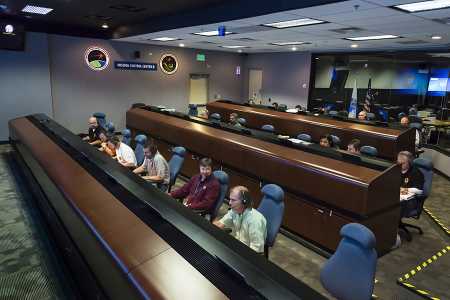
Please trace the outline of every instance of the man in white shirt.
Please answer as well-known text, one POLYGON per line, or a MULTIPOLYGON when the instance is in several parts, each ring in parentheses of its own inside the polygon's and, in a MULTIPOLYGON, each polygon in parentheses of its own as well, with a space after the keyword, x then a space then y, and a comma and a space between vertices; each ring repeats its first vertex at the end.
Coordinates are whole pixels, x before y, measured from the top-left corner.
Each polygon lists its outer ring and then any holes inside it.
POLYGON ((142 177, 151 182, 161 190, 165 192, 168 188, 170 181, 170 173, 169 166, 167 162, 163 156, 158 152, 157 147, 153 140, 151 138, 144 146, 144 154, 145 158, 143 164, 134 170, 133 172, 137 174, 146 173, 148 174, 142 177))
POLYGON ((111 150, 115 150, 117 161, 122 165, 126 167, 134 167, 137 165, 137 161, 133 149, 127 145, 121 142, 118 137, 114 136, 108 140, 108 146, 111 150))
POLYGON ((252 202, 247 188, 243 186, 236 186, 230 190, 229 203, 231 208, 228 212, 222 219, 214 221, 214 225, 215 225, 222 229, 227 228, 232 230, 231 234, 237 239, 248 246, 255 251, 259 253, 264 253, 264 246, 267 234, 265 217, 258 211, 252 208, 252 202))

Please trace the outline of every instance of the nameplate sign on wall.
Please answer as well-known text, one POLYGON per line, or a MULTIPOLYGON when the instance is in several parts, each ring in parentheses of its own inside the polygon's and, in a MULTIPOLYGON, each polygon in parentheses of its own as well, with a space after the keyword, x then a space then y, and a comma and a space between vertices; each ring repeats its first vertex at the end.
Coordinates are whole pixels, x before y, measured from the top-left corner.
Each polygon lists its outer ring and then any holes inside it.
POLYGON ((114 64, 116 69, 136 70, 153 71, 157 71, 157 64, 153 63, 145 63, 133 62, 119 61, 115 61, 114 64))

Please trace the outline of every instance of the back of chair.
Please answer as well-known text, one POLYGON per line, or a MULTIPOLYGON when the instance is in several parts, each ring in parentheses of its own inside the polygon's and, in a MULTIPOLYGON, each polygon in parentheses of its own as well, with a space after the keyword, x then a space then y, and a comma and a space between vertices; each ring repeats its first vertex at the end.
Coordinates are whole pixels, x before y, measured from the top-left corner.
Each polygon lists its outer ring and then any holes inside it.
POLYGON ((221 121, 221 115, 218 113, 213 113, 210 115, 210 119, 213 120, 217 121, 221 121))
POLYGON ((398 120, 402 120, 400 119, 406 116, 406 115, 404 112, 400 112, 398 115, 398 120))
POLYGON ((414 123, 418 123, 422 124, 423 122, 423 121, 419 116, 415 115, 412 115, 408 116, 410 124, 414 123))
POLYGON ((197 116, 198 114, 198 109, 196 104, 189 104, 189 110, 188 115, 191 116, 197 116))
POLYGON ((274 126, 269 124, 266 124, 262 126, 261 129, 268 132, 274 132, 275 130, 274 126))
POLYGON ((376 117, 377 116, 373 113, 369 112, 367 114, 367 119, 370 120, 374 120, 376 117))
POLYGON ((413 107, 411 107, 408 112, 408 115, 411 116, 417 116, 417 109, 413 107))
POLYGON ((366 156, 371 156, 375 157, 379 155, 378 154, 377 148, 376 148, 372 146, 362 146, 360 149, 361 154, 368 155, 366 156))
POLYGON ((311 142, 312 141, 312 137, 308 134, 302 133, 303 134, 299 134, 297 137, 297 139, 308 142, 311 142))
POLYGON ((238 118, 238 120, 237 120, 239 124, 241 124, 243 126, 247 125, 246 124, 246 119, 244 118, 238 118))
POLYGON ((105 126, 105 128, 108 134, 111 135, 115 134, 115 128, 114 123, 110 121, 111 122, 107 122, 105 126))
POLYGON ((339 146, 341 141, 339 137, 335 135, 330 135, 332 139, 335 146, 339 146))
POLYGON ((411 128, 414 128, 418 130, 419 132, 422 131, 423 125, 423 124, 417 122, 413 122, 409 124, 410 129, 411 128))
POLYGON ((274 243, 283 219, 284 211, 284 192, 280 186, 273 184, 266 184, 261 190, 263 197, 257 209, 266 219, 267 225, 266 223, 267 233, 266 242, 266 246, 272 247, 274 243))
POLYGON ((101 112, 95 112, 94 114, 93 112, 93 117, 95 117, 96 118, 99 125, 105 129, 106 129, 106 114, 101 112))
POLYGON ((178 146, 173 148, 172 151, 173 154, 169 162, 168 161, 169 167, 170 175, 170 179, 169 192, 171 188, 175 183, 176 179, 183 165, 186 152, 186 148, 178 146))
POLYGON ((374 234, 366 227, 360 224, 355 223, 351 223, 342 227, 340 233, 342 239, 332 257, 326 262, 321 271, 320 278, 323 287, 335 297, 342 300, 367 300, 371 299, 373 291, 377 259, 377 253, 375 249, 376 241, 374 234))
POLYGON ((221 207, 228 192, 229 184, 229 177, 227 173, 223 171, 219 170, 213 172, 213 176, 218 180, 220 184, 220 188, 218 197, 210 214, 211 214, 210 218, 211 222, 216 218, 220 208, 221 207))
POLYGON ((281 111, 286 111, 287 109, 287 105, 285 104, 279 104, 278 107, 278 109, 276 110, 281 111))
POLYGON ((122 132, 122 143, 129 145, 130 145, 131 141, 131 131, 128 129, 124 129, 122 132))
POLYGON ((433 164, 431 160, 423 158, 417 158, 413 161, 413 165, 419 169, 422 173, 424 176, 424 178, 423 197, 428 197, 431 191, 432 182, 433 174, 433 164))
POLYGON ((337 116, 338 115, 338 111, 331 110, 333 111, 329 111, 328 114, 328 115, 333 116, 337 116))
POLYGON ((135 147, 135 154, 138 166, 142 165, 142 164, 144 161, 145 156, 144 155, 144 146, 147 140, 147 138, 145 135, 141 134, 135 137, 136 146, 135 147))

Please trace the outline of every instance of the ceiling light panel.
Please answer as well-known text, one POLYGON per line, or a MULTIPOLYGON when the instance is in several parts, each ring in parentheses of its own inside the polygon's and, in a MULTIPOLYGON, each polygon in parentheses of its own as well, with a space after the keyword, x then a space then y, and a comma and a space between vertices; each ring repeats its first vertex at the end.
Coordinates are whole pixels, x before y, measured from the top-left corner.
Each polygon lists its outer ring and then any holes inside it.
POLYGON ((30 13, 35 14, 45 15, 54 10, 51 8, 42 7, 30 5, 26 5, 22 10, 22 12, 30 13))
POLYGON ((163 42, 172 41, 179 40, 179 38, 163 37, 157 37, 159 38, 154 38, 149 40, 155 41, 159 41, 163 42))
MULTIPOLYGON (((195 35, 206 36, 210 37, 211 36, 218 36, 219 34, 218 30, 213 30, 215 31, 207 31, 203 32, 193 33, 195 35)), ((226 31, 225 34, 226 35, 232 34, 232 32, 230 32, 226 31)))
POLYGON ((282 46, 297 45, 308 44, 307 42, 297 41, 291 41, 289 42, 274 42, 269 44, 273 45, 282 46))
POLYGON ((400 36, 390 35, 378 35, 374 36, 370 36, 356 37, 345 38, 346 40, 359 41, 377 40, 390 39, 400 38, 398 37, 400 36))
POLYGON ((424 1, 412 3, 398 5, 392 6, 395 8, 412 13, 417 12, 427 11, 441 9, 446 8, 450 8, 450 0, 433 0, 431 1, 424 1))
POLYGON ((297 19, 272 23, 264 24, 262 25, 266 26, 281 29, 286 28, 303 26, 319 24, 326 23, 325 21, 307 18, 303 18, 301 19, 297 19))

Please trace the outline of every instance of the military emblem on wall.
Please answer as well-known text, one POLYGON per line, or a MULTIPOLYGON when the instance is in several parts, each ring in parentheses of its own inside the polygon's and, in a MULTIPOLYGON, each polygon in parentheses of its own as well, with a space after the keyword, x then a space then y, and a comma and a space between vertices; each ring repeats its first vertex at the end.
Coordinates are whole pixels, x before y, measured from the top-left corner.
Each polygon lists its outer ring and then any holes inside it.
POLYGON ((175 73, 177 70, 178 66, 178 62, 176 58, 173 54, 165 54, 161 57, 160 62, 160 66, 163 72, 170 75, 175 73))
POLYGON ((102 48, 98 47, 89 47, 85 52, 85 61, 89 68, 96 71, 100 71, 105 69, 108 67, 109 63, 109 55, 107 51, 102 48))

